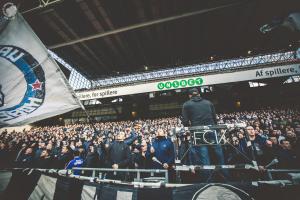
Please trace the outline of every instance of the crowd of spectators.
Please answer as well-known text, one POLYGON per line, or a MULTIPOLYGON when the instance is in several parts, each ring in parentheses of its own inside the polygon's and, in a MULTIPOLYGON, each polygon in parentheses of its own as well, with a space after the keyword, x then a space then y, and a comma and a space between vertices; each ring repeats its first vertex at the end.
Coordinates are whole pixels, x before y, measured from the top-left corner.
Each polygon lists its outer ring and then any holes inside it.
MULTIPOLYGON (((133 121, 102 122, 91 124, 78 124, 62 126, 37 127, 19 132, 9 132, 5 130, 0 133, 0 168, 10 168, 14 167, 27 168, 59 169, 76 167, 109 168, 155 168, 174 169, 176 159, 180 160, 184 164, 192 164, 191 157, 185 154, 190 154, 194 151, 185 152, 192 146, 190 140, 191 134, 183 128, 179 116, 170 118, 150 119, 133 121), (153 155, 157 158, 159 162, 153 161, 153 155)), ((228 144, 223 146, 226 164, 237 164, 251 162, 252 159, 256 159, 259 165, 264 166, 276 157, 280 162, 274 167, 281 168, 300 168, 300 111, 296 109, 263 109, 252 111, 222 113, 217 115, 218 124, 233 124, 243 122, 247 124, 247 128, 236 128, 227 132, 226 137, 228 144), (255 147, 252 149, 248 146, 255 147)))

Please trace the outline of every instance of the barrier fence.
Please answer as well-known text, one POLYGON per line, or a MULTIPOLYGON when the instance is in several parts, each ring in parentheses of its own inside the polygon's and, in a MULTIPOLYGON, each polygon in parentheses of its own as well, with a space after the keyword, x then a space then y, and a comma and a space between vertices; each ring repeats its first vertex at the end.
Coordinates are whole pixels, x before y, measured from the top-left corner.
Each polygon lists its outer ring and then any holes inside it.
POLYGON ((299 178, 291 177, 285 180, 262 181, 238 183, 218 183, 182 184, 161 184, 160 187, 154 187, 155 183, 141 183, 137 186, 134 182, 130 183, 126 183, 119 181, 113 181, 96 179, 92 177, 81 177, 68 174, 68 170, 48 170, 26 169, 16 169, 9 171, 0 171, 0 200, 37 199, 49 199, 96 200, 162 200, 174 200, 185 199, 183 200, 214 199, 248 200, 253 199, 260 200, 270 199, 274 200, 291 199, 299 199, 300 191, 299 178))
POLYGON ((163 174, 164 179, 162 181, 166 182, 167 183, 169 182, 168 177, 168 170, 156 169, 118 169, 100 168, 72 168, 72 170, 71 170, 73 173, 73 175, 75 171, 81 171, 81 173, 82 174, 86 174, 82 172, 92 172, 91 176, 93 177, 97 177, 101 179, 105 178, 105 172, 112 172, 114 176, 121 172, 129 173, 133 173, 136 174, 136 179, 134 180, 138 182, 141 181, 141 175, 142 173, 146 173, 150 174, 150 177, 154 177, 155 174, 159 174, 159 175, 163 174), (99 174, 96 176, 97 171, 99 174))
MULTIPOLYGON (((158 180, 165 183, 169 183, 169 175, 168 170, 158 169, 121 169, 99 168, 72 168, 71 170, 67 170, 74 174, 74 171, 80 171, 79 175, 85 176, 87 174, 84 172, 93 172, 88 175, 94 178, 105 179, 107 174, 111 172, 113 175, 117 175, 118 173, 122 173, 134 174, 136 175, 134 181, 139 182, 143 181, 140 174, 147 173, 148 177, 152 177, 159 178, 154 175, 158 174, 162 178, 158 180)), ((227 170, 254 170, 259 171, 258 167, 248 164, 240 164, 238 165, 190 165, 186 165, 176 166, 175 170, 176 176, 180 176, 180 172, 200 171, 204 171, 208 170, 212 171, 227 170)), ((273 175, 275 174, 300 173, 300 169, 266 169, 261 173, 266 173, 268 181, 274 180, 273 175)))

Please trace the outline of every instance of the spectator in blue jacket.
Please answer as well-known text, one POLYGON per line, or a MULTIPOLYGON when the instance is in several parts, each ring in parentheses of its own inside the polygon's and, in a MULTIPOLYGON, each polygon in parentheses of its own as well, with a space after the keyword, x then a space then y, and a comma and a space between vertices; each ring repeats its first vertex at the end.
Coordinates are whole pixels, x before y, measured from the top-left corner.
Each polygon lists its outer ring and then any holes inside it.
POLYGON ((150 159, 152 159, 152 167, 155 169, 166 169, 170 171, 168 173, 169 177, 169 181, 173 182, 174 180, 175 182, 175 172, 174 168, 175 164, 175 154, 174 145, 170 138, 167 138, 164 130, 162 129, 158 129, 156 133, 156 137, 152 144, 150 148, 150 159))
POLYGON ((153 168, 162 169, 172 169, 173 166, 175 162, 175 156, 174 145, 171 139, 167 138, 163 129, 158 129, 156 133, 156 138, 153 142, 151 147, 150 148, 150 152, 152 157, 153 163, 153 168))
MULTIPOLYGON (((66 169, 72 169, 74 167, 82 167, 84 162, 80 155, 80 152, 78 151, 74 151, 73 156, 74 154, 74 158, 67 164, 66 169)), ((80 175, 80 170, 74 170, 74 175, 80 175)))

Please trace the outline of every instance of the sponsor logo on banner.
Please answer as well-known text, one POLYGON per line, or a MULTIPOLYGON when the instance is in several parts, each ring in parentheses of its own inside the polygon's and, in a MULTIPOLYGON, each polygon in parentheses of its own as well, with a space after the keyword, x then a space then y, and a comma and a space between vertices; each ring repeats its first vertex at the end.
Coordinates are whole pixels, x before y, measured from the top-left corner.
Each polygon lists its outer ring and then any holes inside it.
POLYGON ((196 78, 193 78, 178 80, 164 82, 160 82, 157 84, 157 88, 160 90, 167 89, 175 89, 180 87, 181 88, 186 87, 201 86, 203 83, 203 79, 200 77, 196 78))
POLYGON ((9 121, 31 113, 37 109, 43 104, 45 96, 45 75, 43 70, 41 66, 35 58, 29 53, 23 49, 15 46, 7 45, 0 45, 0 59, 4 59, 9 62, 13 64, 12 67, 16 67, 22 74, 25 80, 26 86, 26 90, 21 97, 14 97, 20 99, 19 103, 13 104, 5 101, 5 87, 9 84, 0 81, 0 119, 3 121, 9 121))

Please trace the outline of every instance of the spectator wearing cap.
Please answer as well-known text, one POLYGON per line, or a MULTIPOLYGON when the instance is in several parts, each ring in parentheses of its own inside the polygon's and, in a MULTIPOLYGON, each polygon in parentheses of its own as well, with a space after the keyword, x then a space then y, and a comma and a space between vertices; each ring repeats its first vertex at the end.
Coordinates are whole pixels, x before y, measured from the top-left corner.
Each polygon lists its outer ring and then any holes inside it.
MULTIPOLYGON (((209 101, 201 97, 199 92, 197 88, 193 88, 189 90, 189 96, 190 100, 186 101, 183 105, 182 112, 182 122, 184 126, 194 126, 213 125, 217 124, 216 112, 213 104, 209 101)), ((191 164, 202 165, 211 165, 211 160, 209 155, 208 146, 206 145, 198 145, 200 146, 195 146, 190 149, 189 155, 191 164)), ((216 164, 223 165, 225 164, 224 158, 223 151, 220 145, 214 145, 213 150, 216 156, 217 160, 216 164)), ((209 174, 204 171, 203 176, 204 179, 208 178, 209 174)), ((227 172, 224 171, 224 175, 225 173, 227 177, 227 172)), ((210 138, 214 138, 213 136, 210 138)))
POLYGON ((201 97, 199 92, 197 88, 193 88, 189 90, 189 96, 190 100, 186 101, 183 105, 182 112, 183 119, 182 117, 182 122, 185 127, 192 126, 211 125, 215 125, 217 122, 215 109, 212 103, 209 101, 201 97))

